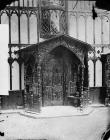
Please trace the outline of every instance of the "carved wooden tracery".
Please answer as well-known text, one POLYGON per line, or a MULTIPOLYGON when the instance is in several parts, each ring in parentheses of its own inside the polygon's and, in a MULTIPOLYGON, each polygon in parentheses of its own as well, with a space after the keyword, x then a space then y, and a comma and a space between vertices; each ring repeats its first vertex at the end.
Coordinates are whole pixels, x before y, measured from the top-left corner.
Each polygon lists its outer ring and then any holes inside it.
POLYGON ((76 44, 72 44, 70 40, 69 42, 65 40, 61 37, 60 36, 56 38, 56 41, 52 40, 54 41, 48 41, 47 45, 42 44, 44 45, 41 44, 39 48, 39 50, 40 56, 42 61, 43 59, 43 57, 54 49, 59 46, 64 46, 65 47, 74 53, 78 58, 79 60, 80 58, 81 63, 83 63, 84 55, 84 50, 79 47, 81 46, 76 46, 76 44))
MULTIPOLYGON (((72 39, 67 36, 63 35, 61 35, 53 38, 32 46, 30 46, 21 51, 21 55, 25 57, 26 58, 32 55, 34 55, 35 59, 35 62, 33 68, 33 75, 34 73, 32 88, 33 86, 33 94, 34 98, 37 98, 37 102, 39 99, 39 103, 44 103, 43 93, 46 92, 46 91, 42 89, 42 82, 44 82, 42 78, 42 77, 44 73, 44 81, 45 79, 45 72, 47 72, 42 70, 47 66, 48 66, 46 62, 46 65, 43 65, 45 61, 48 62, 52 60, 51 57, 51 53, 55 53, 54 50, 62 50, 62 53, 65 49, 68 52, 70 52, 74 58, 71 58, 72 63, 73 63, 78 67, 75 70, 73 66, 73 68, 75 73, 73 74, 80 77, 79 80, 76 78, 78 81, 76 82, 79 82, 79 86, 77 87, 81 87, 77 90, 79 90, 81 98, 82 99, 83 99, 83 88, 84 84, 83 82, 87 83, 87 81, 84 81, 84 58, 86 57, 87 53, 87 51, 82 44, 82 43, 76 40, 72 39), (80 65, 80 66, 77 65, 81 64, 80 65), (73 59, 73 61, 72 60, 73 59)), ((62 89, 65 94, 65 96, 68 91, 69 93, 69 89, 67 90, 64 83, 64 85, 59 85, 59 90, 56 90, 56 85, 52 86, 48 85, 49 87, 45 90, 49 90, 48 92, 50 92, 50 90, 53 90, 57 93, 57 91, 60 95, 58 95, 58 97, 60 96, 61 98, 62 89), (63 90, 61 87, 63 86, 63 90)), ((56 72, 56 74, 60 75, 62 77, 63 72, 63 68, 61 71, 59 71, 61 73, 56 72)), ((75 84, 74 82, 70 80, 72 85, 76 85, 75 84)), ((57 65, 52 65, 55 67, 54 70, 58 71, 55 66, 57 65)), ((74 87, 70 86, 71 90, 74 90, 74 87)), ((67 100, 64 95, 65 101, 64 102, 67 100)), ((71 63, 71 62, 68 61, 68 64, 71 63)), ((66 57, 64 61, 68 60, 66 59, 66 57)), ((64 81, 64 77, 65 77, 64 75, 63 79, 64 81)), ((46 85, 46 87, 44 86, 46 89, 47 87, 46 85)), ((83 101, 81 99, 81 101, 82 103, 83 101)), ((34 102, 33 100, 33 104, 34 106, 34 102)), ((54 61, 58 62, 55 60, 54 60, 54 61)), ((68 83, 67 81, 66 85, 68 83)), ((58 51, 56 54, 57 55, 58 51)), ((46 82, 48 81, 47 79, 46 82)), ((55 85, 55 80, 54 83, 55 85)), ((86 43, 85 45, 87 45, 86 43)), ((52 64, 54 64, 53 62, 52 64)), ((67 65, 66 67, 68 67, 67 65)), ((59 80, 61 80, 60 78, 59 80)), ((60 82, 59 84, 61 84, 60 82)), ((68 87, 69 85, 66 87, 68 87)), ((87 65, 86 66, 87 68, 87 65)), ((58 78, 57 79, 58 81, 58 78)), ((87 87, 87 84, 86 85, 87 87)), ((49 95, 50 97, 50 94, 49 95)))
MULTIPOLYGON (((12 27, 10 26, 11 22, 11 18, 12 14, 16 14, 18 16, 18 20, 19 36, 18 34, 19 39, 18 44, 12 44, 11 39, 11 35, 10 33, 9 46, 10 48, 9 55, 10 53, 9 62, 11 68, 12 63, 18 59, 12 58, 12 54, 15 52, 12 52, 12 48, 18 47, 18 49, 20 49, 26 46, 28 46, 28 44, 21 44, 20 35, 20 19, 21 15, 25 14, 27 16, 28 20, 33 14, 37 16, 35 17, 38 18, 38 8, 36 7, 29 7, 29 3, 28 2, 28 7, 10 6, 0 12, 1 17, 3 13, 6 13, 9 18, 9 27, 12 27)), ((54 41, 54 45, 52 41, 48 42, 48 45, 44 45, 44 44, 40 46, 38 50, 39 52, 39 57, 40 61, 43 61, 44 56, 50 52, 54 49, 59 46, 63 46, 69 50, 74 53, 81 62, 82 63, 83 63, 84 57, 84 50, 79 48, 75 43, 75 45, 71 45, 73 44, 68 42, 72 42, 70 41, 65 40, 61 38, 57 38, 56 41, 55 43, 54 41)), ((60 24, 61 24, 60 28, 63 33, 66 33, 66 22, 65 11, 61 11, 60 14, 61 19, 60 20, 60 24)), ((39 76, 39 80, 40 78, 40 71, 41 69, 40 64, 37 70, 39 71, 37 71, 39 76)), ((61 5, 65 6, 64 1, 65 0, 61 0, 61 5)), ((21 64, 21 58, 19 58, 17 62, 18 62, 20 66, 21 64)), ((28 42, 26 43, 29 43, 29 39, 28 42)), ((12 67, 10 70, 11 71, 12 67)))

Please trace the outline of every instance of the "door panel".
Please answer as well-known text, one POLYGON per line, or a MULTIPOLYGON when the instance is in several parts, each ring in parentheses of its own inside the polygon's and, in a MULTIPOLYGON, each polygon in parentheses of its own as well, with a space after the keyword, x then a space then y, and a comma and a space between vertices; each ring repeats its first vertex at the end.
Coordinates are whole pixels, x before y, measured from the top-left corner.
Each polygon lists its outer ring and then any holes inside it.
POLYGON ((74 60, 74 55, 71 54, 67 51, 63 52, 63 50, 57 49, 56 51, 50 54, 48 54, 47 58, 43 61, 42 70, 42 87, 43 104, 44 106, 49 105, 66 105, 68 104, 67 97, 69 94, 73 94, 73 92, 75 93, 77 89, 76 90, 77 74, 77 67, 73 60, 74 60))
POLYGON ((46 62, 44 66, 42 67, 44 68, 43 73, 43 96, 44 106, 51 105, 63 105, 63 83, 62 85, 63 81, 62 82, 63 77, 62 79, 63 73, 63 68, 60 61, 56 59, 52 58, 50 61, 46 62))

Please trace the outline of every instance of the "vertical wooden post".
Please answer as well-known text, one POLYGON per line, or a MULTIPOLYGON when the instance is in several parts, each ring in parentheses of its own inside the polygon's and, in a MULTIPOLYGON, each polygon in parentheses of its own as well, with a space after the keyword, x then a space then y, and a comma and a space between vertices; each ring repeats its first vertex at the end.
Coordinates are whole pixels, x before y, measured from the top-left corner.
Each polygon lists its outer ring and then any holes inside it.
POLYGON ((80 108, 82 111, 83 107, 83 97, 84 99, 83 92, 83 88, 84 76, 84 64, 82 64, 81 67, 81 88, 80 93, 81 91, 80 98, 80 108))
POLYGON ((20 44, 21 43, 21 39, 20 32, 21 31, 20 26, 20 15, 21 17, 20 12, 20 1, 18 1, 18 43, 20 44))
MULTIPOLYGON (((33 84, 34 91, 33 94, 33 110, 39 112, 40 112, 41 106, 41 100, 42 102, 41 95, 41 70, 40 59, 39 50, 38 48, 35 53, 36 53, 35 56, 36 57, 35 68, 34 66, 35 72, 34 70, 35 74, 34 72, 35 76, 37 73, 37 82, 36 84, 36 80, 33 80, 34 83, 33 84), (37 63, 37 67, 36 69, 36 65, 37 63)), ((41 2, 42 1, 38 0, 38 13, 37 28, 37 39, 38 47, 39 49, 39 44, 40 34, 40 18, 41 6, 41 2)))
POLYGON ((110 43, 110 16, 109 18, 109 45, 110 43))
POLYGON ((101 16, 101 44, 103 44, 103 16, 101 16))
POLYGON ((40 98, 41 94, 41 68, 40 64, 38 64, 37 69, 38 82, 38 95, 40 98))
POLYGON ((42 100, 41 93, 42 92, 41 89, 41 67, 40 60, 39 49, 38 52, 38 59, 37 72, 38 82, 37 80, 38 84, 38 88, 37 86, 38 90, 37 88, 38 94, 38 103, 39 109, 38 107, 39 111, 38 109, 39 112, 41 107, 42 102, 41 104, 42 100))
POLYGON ((19 88, 21 91, 22 87, 22 78, 21 80, 22 76, 21 73, 22 75, 21 67, 22 69, 23 57, 22 59, 21 54, 19 54, 18 62, 19 64, 19 88))
MULTIPOLYGON (((11 50, 11 46, 9 46, 9 55, 10 59, 9 63, 10 67, 10 90, 12 90, 12 65, 13 61, 11 55, 12 54, 11 50)), ((11 44, 11 14, 9 14, 9 44, 11 44)))
POLYGON ((41 94, 42 93, 41 88, 42 88, 41 85, 41 72, 40 57, 39 52, 40 51, 36 50, 36 55, 35 53, 36 60, 34 68, 33 84, 33 104, 32 102, 33 106, 32 110, 36 112, 40 112, 41 110, 41 105, 42 101, 41 94))
POLYGON ((87 88, 88 92, 88 105, 90 102, 90 93, 89 82, 90 78, 89 80, 89 73, 88 60, 88 54, 87 57, 87 68, 88 80, 88 85, 87 86, 88 90, 87 88))
POLYGON ((94 88, 96 84, 96 56, 95 52, 96 54, 95 50, 95 46, 94 45, 94 50, 93 54, 94 54, 93 58, 94 68, 94 88))
POLYGON ((8 61, 10 68, 10 90, 12 90, 12 64, 14 61, 14 60, 11 56, 11 47, 9 47, 9 56, 8 61))
POLYGON ((93 19, 93 44, 95 44, 95 19, 93 19))
POLYGON ((27 18, 27 25, 28 37, 28 44, 30 44, 30 15, 28 13, 27 18))
POLYGON ((85 65, 84 78, 85 78, 84 81, 86 81, 84 86, 86 87, 86 104, 88 105, 90 100, 89 91, 89 70, 88 66, 89 68, 88 63, 89 60, 88 59, 88 54, 86 54, 85 59, 85 65))
POLYGON ((21 65, 23 64, 19 63, 19 88, 21 91, 22 87, 21 81, 22 83, 21 79, 22 81, 21 76, 21 65))
POLYGON ((39 43, 40 37, 40 33, 41 25, 40 27, 41 22, 40 24, 41 12, 41 2, 42 1, 38 0, 38 13, 37 17, 38 15, 37 20, 38 18, 37 23, 37 43, 39 43))
POLYGON ((10 90, 12 90, 12 64, 8 64, 10 65, 10 90))
MULTIPOLYGON (((0 96, 0 110, 2 107, 2 96, 0 96)), ((0 25, 1 23, 1 13, 0 15, 0 25)))
MULTIPOLYGON (((21 41, 20 30, 21 32, 20 27, 20 1, 18 1, 18 43, 21 44, 21 41)), ((21 90, 22 89, 21 82, 21 63, 19 61, 19 89, 21 90)), ((20 51, 20 47, 19 45, 19 49, 20 51)), ((18 57, 20 58, 20 56, 18 57)), ((19 60, 20 60, 21 59, 19 59, 19 60)))
POLYGON ((96 85, 96 61, 95 57, 93 61, 94 65, 94 88, 96 85))
POLYGON ((106 65, 108 68, 106 70, 106 92, 105 105, 108 106, 110 102, 110 90, 109 77, 110 71, 109 73, 110 69, 110 66, 109 68, 110 64, 110 58, 109 54, 105 57, 107 57, 106 60, 106 65))
POLYGON ((26 66, 24 66, 24 108, 27 108, 27 99, 26 86, 26 66))

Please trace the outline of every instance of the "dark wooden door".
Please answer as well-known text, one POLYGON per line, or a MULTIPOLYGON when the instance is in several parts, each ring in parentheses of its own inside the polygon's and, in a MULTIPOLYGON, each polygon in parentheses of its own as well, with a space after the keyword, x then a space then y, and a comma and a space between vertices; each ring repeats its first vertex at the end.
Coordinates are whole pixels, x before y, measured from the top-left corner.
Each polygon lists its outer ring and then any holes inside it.
POLYGON ((53 53, 49 54, 48 55, 43 62, 42 67, 42 102, 44 106, 50 105, 66 105, 68 104, 67 97, 69 94, 73 94, 73 91, 74 93, 76 89, 77 75, 77 65, 73 62, 75 56, 67 51, 66 49, 65 52, 63 48, 63 50, 59 50, 62 48, 57 48, 53 53))
POLYGON ((44 106, 60 105, 63 105, 64 87, 63 89, 64 84, 63 81, 64 83, 63 72, 64 74, 63 65, 61 62, 61 60, 56 59, 52 58, 52 59, 45 63, 42 73, 42 81, 43 85, 42 83, 43 89, 43 102, 44 106))

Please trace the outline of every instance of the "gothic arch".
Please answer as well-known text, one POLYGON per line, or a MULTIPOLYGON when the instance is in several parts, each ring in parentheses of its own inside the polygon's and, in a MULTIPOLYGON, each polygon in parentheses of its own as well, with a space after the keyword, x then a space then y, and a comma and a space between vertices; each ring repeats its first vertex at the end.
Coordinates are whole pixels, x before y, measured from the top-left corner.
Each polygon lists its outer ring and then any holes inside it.
MULTIPOLYGON (((40 57, 41 59, 40 60, 42 64, 42 62, 48 54, 52 52, 55 48, 60 47, 62 48, 63 47, 67 49, 68 50, 73 53, 80 62, 81 64, 82 62, 77 55, 74 49, 72 49, 72 47, 68 45, 65 41, 61 41, 63 42, 57 42, 52 44, 51 42, 51 47, 48 47, 48 49, 42 53, 41 51, 40 57), (56 43, 57 43, 57 44, 56 45, 56 43)), ((44 45, 44 47, 45 47, 45 46, 44 45)), ((82 59, 83 59, 83 58, 82 57, 82 59)))
POLYGON ((56 54, 59 58, 59 56, 63 57, 63 54, 64 52, 67 56, 68 58, 68 53, 70 55, 74 55, 74 60, 69 60, 73 62, 75 62, 73 63, 77 65, 81 63, 79 58, 74 54, 76 53, 72 53, 74 52, 64 46, 58 46, 56 47, 49 52, 47 53, 46 54, 43 59, 42 64, 45 60, 48 61, 51 59, 50 53, 51 54, 52 54, 56 56, 56 54), (66 52, 67 53, 65 53, 65 52, 66 52))

